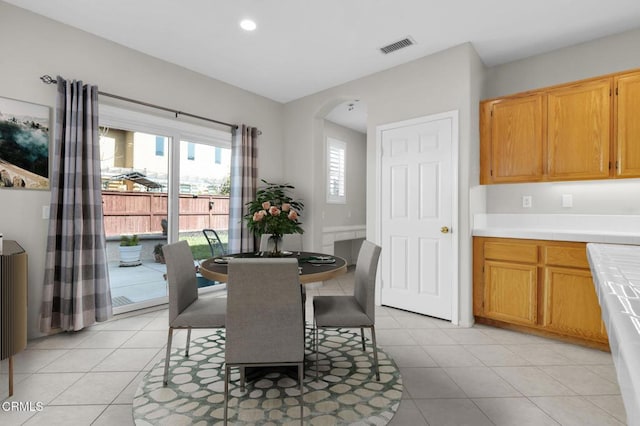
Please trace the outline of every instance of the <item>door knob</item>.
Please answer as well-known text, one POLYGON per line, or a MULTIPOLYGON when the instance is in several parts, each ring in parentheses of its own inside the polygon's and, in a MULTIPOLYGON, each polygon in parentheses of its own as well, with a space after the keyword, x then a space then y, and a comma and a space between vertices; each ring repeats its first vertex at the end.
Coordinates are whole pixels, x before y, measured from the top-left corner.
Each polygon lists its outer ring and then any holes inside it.
POLYGON ((449 228, 447 226, 443 226, 442 228, 441 226, 441 233, 445 234, 448 233, 449 233, 449 228))

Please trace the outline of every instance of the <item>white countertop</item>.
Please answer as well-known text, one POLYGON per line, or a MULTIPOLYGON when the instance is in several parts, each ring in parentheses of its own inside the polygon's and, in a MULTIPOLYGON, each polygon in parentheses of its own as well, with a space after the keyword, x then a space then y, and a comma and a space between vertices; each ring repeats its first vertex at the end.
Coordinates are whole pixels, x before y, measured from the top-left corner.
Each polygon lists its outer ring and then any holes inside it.
POLYGON ((618 244, 631 244, 640 245, 640 215, 584 215, 562 214, 476 214, 473 221, 472 236, 512 238, 566 241, 588 242, 618 244))
POLYGON ((589 243, 586 248, 597 294, 602 311, 602 317, 607 330, 611 351, 626 411, 628 424, 633 425, 640 425, 640 246, 589 243))

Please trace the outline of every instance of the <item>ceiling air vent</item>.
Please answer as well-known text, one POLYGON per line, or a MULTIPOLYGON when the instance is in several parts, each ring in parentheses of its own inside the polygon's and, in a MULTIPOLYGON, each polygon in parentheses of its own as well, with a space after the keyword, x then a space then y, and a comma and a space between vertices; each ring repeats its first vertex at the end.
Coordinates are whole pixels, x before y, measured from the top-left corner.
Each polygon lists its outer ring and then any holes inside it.
POLYGON ((390 53, 412 45, 416 43, 415 42, 409 35, 408 37, 390 44, 386 46, 380 48, 381 52, 385 54, 389 54, 390 53))

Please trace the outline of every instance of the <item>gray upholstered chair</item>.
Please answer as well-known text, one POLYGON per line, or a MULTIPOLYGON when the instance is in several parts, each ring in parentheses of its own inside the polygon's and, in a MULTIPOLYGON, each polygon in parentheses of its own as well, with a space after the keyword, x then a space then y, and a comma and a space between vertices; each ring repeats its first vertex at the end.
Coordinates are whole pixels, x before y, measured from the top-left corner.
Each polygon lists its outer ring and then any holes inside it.
MULTIPOLYGON (((295 233, 293 234, 284 234, 282 237, 282 243, 280 249, 288 251, 297 252, 302 251, 302 234, 295 233)), ((269 251, 273 249, 274 242, 270 238, 273 234, 262 234, 261 237, 259 249, 261 251, 269 251)))
MULTIPOLYGON (((294 252, 298 252, 302 251, 302 234, 296 233, 292 234, 284 234, 282 238, 281 250, 294 252)), ((270 238, 272 234, 262 234, 261 236, 259 250, 263 252, 272 250, 274 245, 273 241, 270 238)), ((302 301, 304 307, 307 299, 305 286, 301 284, 302 301)), ((306 316, 303 310, 303 322, 306 323, 306 316)))
POLYGON ((371 332, 376 380, 380 380, 379 373, 375 329, 375 285, 378 262, 381 250, 379 246, 365 240, 360 249, 356 264, 354 290, 354 296, 315 296, 313 300, 315 334, 314 338, 316 354, 316 379, 318 375, 319 366, 318 353, 318 328, 360 328, 363 351, 366 351, 364 333, 364 328, 370 328, 371 332))
POLYGON ((227 418, 230 371, 232 367, 240 367, 240 387, 244 390, 244 368, 283 365, 297 366, 300 389, 300 418, 302 423, 303 406, 304 330, 303 326, 301 298, 297 260, 293 258, 238 258, 230 261, 228 265, 228 280, 227 287, 228 295, 225 350, 225 400, 224 417, 226 425, 227 418))
POLYGON ((196 273, 193 256, 187 241, 181 241, 166 245, 162 248, 166 263, 169 299, 169 326, 163 384, 167 386, 173 329, 187 328, 187 336, 185 356, 189 357, 189 345, 192 328, 221 328, 225 326, 226 308, 227 298, 205 297, 198 297, 198 291, 196 273))

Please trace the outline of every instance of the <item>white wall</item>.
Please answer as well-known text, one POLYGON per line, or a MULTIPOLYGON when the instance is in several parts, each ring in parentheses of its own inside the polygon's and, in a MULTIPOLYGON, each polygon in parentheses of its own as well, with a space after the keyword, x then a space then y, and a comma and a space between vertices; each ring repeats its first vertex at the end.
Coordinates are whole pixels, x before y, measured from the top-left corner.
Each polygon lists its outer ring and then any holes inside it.
MULTIPOLYGON (((324 128, 325 134, 325 145, 327 136, 346 142, 346 204, 327 203, 325 198, 323 209, 324 217, 323 226, 365 225, 366 215, 366 155, 367 143, 366 134, 361 133, 325 120, 324 128)), ((324 164, 325 174, 321 184, 326 195, 326 153, 322 158, 324 164)))
POLYGON ((603 180, 567 182, 515 184, 488 185, 486 202, 488 213, 537 214, 609 214, 613 215, 626 214, 640 215, 640 179, 621 179, 619 180, 603 180), (564 194, 572 194, 573 208, 563 208, 561 202, 564 194), (522 195, 532 195, 532 208, 526 208, 522 207, 522 195))
MULTIPOLYGON (((296 186, 296 195, 305 201, 305 247, 320 249, 320 230, 329 223, 321 218, 324 207, 324 157, 325 115, 337 104, 348 99, 359 99, 368 105, 367 141, 376 140, 376 126, 451 110, 459 110, 459 240, 460 324, 471 324, 471 216, 480 212, 519 212, 520 195, 533 195, 534 207, 522 213, 558 213, 558 195, 570 190, 574 197, 574 208, 566 213, 638 213, 637 180, 589 183, 502 185, 478 186, 479 166, 478 102, 482 98, 494 97, 640 66, 640 29, 485 70, 473 47, 468 43, 338 86, 284 105, 142 54, 4 3, 0 0, 0 46, 2 50, 0 95, 54 107, 56 88, 41 83, 38 78, 43 74, 60 75, 99 85, 100 90, 234 123, 246 123, 260 128, 263 133, 259 140, 259 175, 270 181, 286 181, 296 186)), ((0 227, 6 238, 20 241, 29 253, 29 337, 37 337, 37 318, 41 297, 47 224, 41 217, 42 206, 49 205, 49 191, 0 190, 0 227)), ((371 142, 366 145, 366 208, 367 238, 378 242, 378 211, 381 201, 377 193, 376 146, 371 142)), ((331 222, 340 215, 325 215, 331 222)))
MULTIPOLYGON (((315 160, 322 152, 323 124, 321 118, 341 101, 347 99, 359 99, 367 104, 368 110, 367 141, 367 238, 375 242, 379 241, 378 230, 375 225, 378 221, 379 207, 384 200, 380 200, 376 191, 378 179, 376 149, 376 126, 417 117, 454 110, 459 110, 460 155, 459 170, 459 237, 460 323, 466 325, 472 323, 471 288, 470 183, 477 180, 476 173, 471 173, 479 162, 478 147, 477 113, 480 89, 476 87, 482 79, 483 67, 471 45, 467 43, 321 92, 289 103, 285 105, 284 135, 287 147, 285 151, 287 180, 296 184, 307 200, 314 200, 319 206, 323 195, 322 187, 313 183, 322 179, 323 170, 315 160), (313 179, 300 179, 299 176, 311 176, 313 179)), ((305 232, 305 243, 319 250, 320 241, 317 237, 323 225, 323 220, 314 218, 312 228, 305 232)), ((310 214, 319 216, 309 202, 310 214)))
MULTIPOLYGON (((56 88, 40 82, 39 77, 44 74, 57 75, 98 85, 100 90, 232 123, 245 123, 259 128, 263 133, 259 140, 259 177, 278 182, 283 176, 283 163, 282 128, 283 106, 276 102, 143 54, 7 4, 0 1, 0 42, 1 60, 0 96, 12 98, 55 107, 56 88)), ((2 189, 0 193, 0 230, 7 239, 14 239, 21 243, 29 254, 29 287, 28 328, 29 338, 38 337, 38 315, 41 299, 47 227, 47 221, 42 219, 42 207, 49 204, 51 192, 2 189)), ((154 114, 158 110, 147 110, 154 114)))
MULTIPOLYGON (((482 98, 491 98, 548 86, 640 67, 640 29, 630 31, 491 68, 487 70, 487 79, 482 98)), ((622 179, 614 180, 550 183, 486 185, 487 213, 532 213, 547 214, 556 213, 579 214, 640 214, 640 198, 638 194, 640 179, 622 179), (562 194, 572 194, 574 208, 562 208, 560 202, 562 194), (533 208, 522 209, 521 196, 530 194, 533 198, 533 208)))

